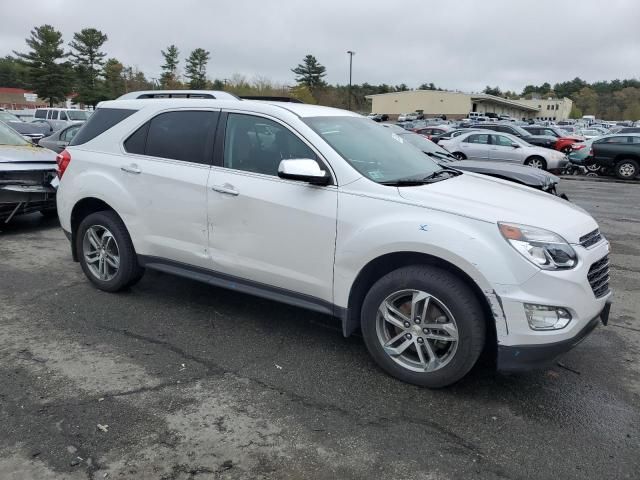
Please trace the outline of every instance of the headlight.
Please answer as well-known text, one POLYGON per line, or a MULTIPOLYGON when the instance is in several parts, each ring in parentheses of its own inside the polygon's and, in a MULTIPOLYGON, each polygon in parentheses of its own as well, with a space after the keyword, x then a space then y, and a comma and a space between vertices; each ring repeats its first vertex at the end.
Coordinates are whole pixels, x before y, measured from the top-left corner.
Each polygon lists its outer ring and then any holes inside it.
POLYGON ((560 270, 573 268, 577 263, 577 255, 571 246, 560 236, 550 231, 534 227, 524 225, 498 222, 499 229, 503 237, 521 254, 528 260, 540 268, 547 270, 560 270))

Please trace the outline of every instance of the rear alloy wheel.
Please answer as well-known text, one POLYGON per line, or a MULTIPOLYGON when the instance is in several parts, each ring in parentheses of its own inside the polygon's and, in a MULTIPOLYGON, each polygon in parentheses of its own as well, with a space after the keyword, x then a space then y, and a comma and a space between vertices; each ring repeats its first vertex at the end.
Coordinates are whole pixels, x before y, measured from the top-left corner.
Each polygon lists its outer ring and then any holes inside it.
POLYGON ((591 164, 585 166, 585 167, 589 172, 596 173, 600 171, 601 170, 601 166, 597 164, 593 163, 591 164))
POLYGON ((635 178, 638 174, 639 170, 639 164, 634 160, 630 159, 626 159, 621 161, 616 165, 615 170, 616 176, 621 179, 631 180, 635 178))
POLYGON ((110 292, 119 291, 139 281, 145 270, 139 266, 134 248, 128 233, 122 221, 114 211, 101 211, 89 215, 81 222, 76 234, 76 245, 78 257, 83 270, 88 279, 99 289, 110 292))
POLYGON ((483 310, 475 295, 467 285, 453 274, 440 268, 425 265, 400 268, 386 275, 376 282, 365 298, 361 313, 361 324, 364 340, 370 353, 379 366, 392 376, 409 383, 434 388, 440 388, 456 382, 466 375, 476 362, 484 346, 485 332, 485 322, 483 310))
POLYGON ((546 170, 547 164, 546 166, 546 161, 541 157, 532 157, 526 160, 525 165, 532 166, 530 167, 546 170))
POLYGON ((460 160, 464 160, 467 158, 466 155, 461 152, 456 152, 452 154, 456 159, 460 160))

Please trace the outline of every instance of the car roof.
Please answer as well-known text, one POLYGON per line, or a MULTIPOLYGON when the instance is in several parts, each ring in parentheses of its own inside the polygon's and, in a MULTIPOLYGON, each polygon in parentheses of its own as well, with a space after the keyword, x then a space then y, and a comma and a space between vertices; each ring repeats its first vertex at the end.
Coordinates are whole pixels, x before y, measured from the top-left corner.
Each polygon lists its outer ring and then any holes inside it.
POLYGON ((170 98, 138 99, 121 99, 100 102, 97 108, 113 108, 139 110, 146 109, 151 107, 155 110, 160 110, 176 108, 217 108, 252 111, 263 111, 270 108, 286 110, 299 117, 340 116, 348 116, 361 117, 356 113, 336 108, 299 103, 283 102, 274 102, 258 100, 240 100, 234 97, 230 100, 226 99, 194 98, 170 98))

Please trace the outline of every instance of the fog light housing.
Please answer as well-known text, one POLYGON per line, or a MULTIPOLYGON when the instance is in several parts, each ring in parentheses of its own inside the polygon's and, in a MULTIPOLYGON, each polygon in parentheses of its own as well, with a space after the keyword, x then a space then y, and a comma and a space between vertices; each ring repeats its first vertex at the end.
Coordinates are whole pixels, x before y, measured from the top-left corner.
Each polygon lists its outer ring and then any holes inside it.
POLYGON ((554 306, 550 306, 524 303, 524 308, 528 323, 531 329, 536 330, 558 330, 567 326, 572 318, 571 314, 565 308, 554 306))

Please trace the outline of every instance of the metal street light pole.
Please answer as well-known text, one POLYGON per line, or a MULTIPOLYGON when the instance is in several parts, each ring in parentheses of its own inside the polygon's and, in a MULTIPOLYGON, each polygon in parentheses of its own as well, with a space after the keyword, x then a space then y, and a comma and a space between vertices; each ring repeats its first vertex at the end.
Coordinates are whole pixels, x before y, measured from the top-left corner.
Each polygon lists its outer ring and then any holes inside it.
POLYGON ((351 94, 352 86, 352 59, 355 52, 350 50, 351 51, 346 51, 349 56, 349 79, 348 100, 348 109, 351 110, 351 100, 352 92, 351 94))

